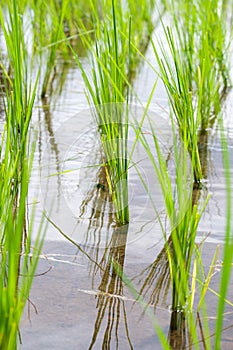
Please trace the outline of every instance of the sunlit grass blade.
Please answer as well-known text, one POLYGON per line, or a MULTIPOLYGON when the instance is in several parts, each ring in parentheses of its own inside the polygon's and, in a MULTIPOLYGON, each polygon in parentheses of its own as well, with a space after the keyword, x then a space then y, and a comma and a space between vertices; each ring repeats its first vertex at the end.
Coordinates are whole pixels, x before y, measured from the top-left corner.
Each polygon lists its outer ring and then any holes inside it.
POLYGON ((229 154, 229 150, 226 135, 223 128, 223 124, 221 121, 220 125, 222 146, 223 157, 223 161, 225 173, 226 191, 226 209, 227 207, 226 216, 226 228, 224 248, 223 255, 223 264, 221 274, 219 297, 218 307, 217 311, 216 332, 215 340, 214 349, 217 350, 221 348, 221 338, 223 326, 223 317, 225 305, 225 301, 227 297, 227 293, 229 288, 230 281, 232 274, 233 249, 232 228, 232 180, 230 159, 229 154))

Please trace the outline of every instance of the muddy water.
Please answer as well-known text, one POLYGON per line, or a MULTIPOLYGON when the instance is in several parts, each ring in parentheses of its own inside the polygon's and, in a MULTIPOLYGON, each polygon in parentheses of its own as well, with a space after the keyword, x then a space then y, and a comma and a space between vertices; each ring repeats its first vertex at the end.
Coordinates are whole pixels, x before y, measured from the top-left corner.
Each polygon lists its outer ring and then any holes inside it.
MULTIPOLYGON (((43 250, 31 293, 29 307, 26 311, 21 324, 22 349, 99 349, 161 349, 153 326, 152 315, 169 338, 173 348, 183 348, 175 345, 181 335, 172 327, 170 307, 170 297, 168 265, 163 249, 163 238, 158 220, 158 213, 166 223, 164 206, 151 165, 142 146, 136 146, 134 160, 153 197, 148 199, 148 194, 133 166, 129 172, 129 208, 131 219, 130 224, 117 229, 114 220, 114 209, 105 187, 100 182, 102 174, 100 170, 101 154, 96 127, 91 117, 83 91, 84 87, 79 70, 72 66, 68 70, 67 76, 61 93, 37 103, 42 105, 34 116, 34 124, 38 129, 38 142, 30 194, 30 200, 38 196, 36 227, 40 221, 40 214, 44 208, 55 225, 49 224, 43 250), (146 310, 132 294, 126 284, 114 273, 113 264, 114 259, 118 263, 148 304, 146 310), (158 212, 153 209, 152 202, 157 204, 158 212)), ((205 164, 205 179, 200 201, 204 201, 207 195, 211 194, 207 207, 199 227, 197 241, 207 239, 203 251, 203 261, 207 272, 217 246, 224 243, 225 213, 225 185, 221 146, 218 130, 210 130, 203 138, 203 164, 205 164)), ((169 128, 166 96, 161 83, 158 82, 151 108, 156 127, 160 134, 160 141, 168 155, 170 150, 171 132, 169 128)), ((135 82, 135 88, 142 101, 146 102, 156 77, 149 67, 143 66, 135 82)), ((228 328, 223 334, 224 349, 232 349, 232 309, 227 307, 223 325, 228 328)), ((228 124, 228 133, 232 170, 233 172, 233 131, 230 118, 231 112, 230 102, 226 101, 225 119, 228 124)), ((217 298, 209 292, 207 302, 211 330, 213 330, 216 312, 217 298)), ((217 290, 221 267, 215 269, 211 287, 217 290)), ((129 130, 129 147, 133 147, 134 129, 129 130)), ((140 119, 142 108, 137 107, 135 114, 140 119)), ((152 53, 149 47, 148 58, 152 60, 152 53)), ((146 124, 145 133, 150 133, 146 124)))

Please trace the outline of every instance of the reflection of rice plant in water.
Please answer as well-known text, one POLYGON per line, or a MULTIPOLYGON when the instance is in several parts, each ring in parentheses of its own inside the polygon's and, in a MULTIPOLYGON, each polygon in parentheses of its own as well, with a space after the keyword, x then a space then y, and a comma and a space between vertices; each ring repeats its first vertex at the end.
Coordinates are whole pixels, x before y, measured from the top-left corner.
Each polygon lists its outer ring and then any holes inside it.
POLYGON ((155 312, 158 304, 162 305, 166 303, 166 299, 168 298, 168 294, 170 285, 170 279, 169 262, 167 258, 167 251, 165 246, 157 256, 155 260, 148 266, 142 271, 141 271, 139 275, 134 277, 131 281, 139 280, 141 285, 138 294, 148 303, 145 307, 144 313, 149 306, 153 306, 155 312))
POLYGON ((115 269, 115 263, 123 270, 124 269, 125 253, 127 239, 128 225, 120 227, 116 227, 112 235, 111 241, 108 247, 105 248, 100 264, 103 271, 100 283, 98 288, 100 292, 98 293, 97 304, 98 313, 95 322, 93 334, 89 348, 92 349, 97 341, 97 337, 101 335, 101 329, 106 325, 102 342, 102 347, 105 348, 110 349, 115 334, 115 342, 117 343, 120 341, 119 336, 119 331, 122 322, 120 318, 123 318, 123 322, 125 326, 125 332, 130 349, 134 349, 131 343, 127 321, 127 316, 125 302, 123 299, 123 282, 119 274, 115 269))
MULTIPOLYGON (((93 255, 93 259, 98 262, 101 256, 102 252, 102 233, 105 228, 105 236, 104 240, 106 250, 110 244, 112 232, 112 228, 115 224, 114 207, 113 209, 107 183, 106 177, 106 173, 104 167, 101 167, 96 175, 96 184, 86 193, 85 198, 82 203, 80 207, 80 213, 78 223, 80 223, 84 218, 88 218, 88 226, 86 231, 85 240, 81 243, 86 251, 90 250, 89 255, 93 255), (92 209, 88 212, 88 207, 92 209), (107 211, 110 207, 110 213, 107 211), (106 219, 106 212, 108 213, 106 219)), ((95 274, 98 270, 98 266, 94 264, 90 260, 90 272, 94 279, 95 274)))
POLYGON ((0 166, 0 236, 1 244, 0 263, 0 349, 17 349, 17 335, 19 331, 19 323, 27 300, 34 275, 42 242, 40 238, 41 226, 33 250, 31 248, 31 239, 33 216, 29 225, 26 221, 28 187, 33 157, 34 147, 28 145, 28 134, 37 84, 33 86, 30 80, 28 64, 28 58, 25 46, 21 20, 18 12, 17 1, 14 0, 7 10, 9 10, 7 20, 0 8, 0 20, 3 31, 7 49, 9 64, 11 68, 11 77, 6 73, 7 69, 3 67, 5 83, 4 112, 6 121, 1 143, 0 152, 1 161, 0 166))

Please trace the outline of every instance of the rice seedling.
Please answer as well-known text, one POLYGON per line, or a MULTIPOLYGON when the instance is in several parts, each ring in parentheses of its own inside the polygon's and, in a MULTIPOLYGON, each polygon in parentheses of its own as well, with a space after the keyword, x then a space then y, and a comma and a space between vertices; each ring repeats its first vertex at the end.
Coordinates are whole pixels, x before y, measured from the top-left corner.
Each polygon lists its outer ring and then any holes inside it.
MULTIPOLYGON (((230 303, 227 299, 227 293, 230 285, 233 254, 233 248, 231 235, 232 215, 232 194, 230 161, 226 135, 222 132, 222 141, 223 159, 226 181, 226 200, 227 204, 226 223, 226 233, 223 254, 223 260, 219 292, 214 292, 218 299, 217 315, 214 334, 210 335, 208 312, 205 298, 207 290, 211 290, 210 284, 218 257, 218 250, 214 255, 207 275, 205 274, 201 255, 201 245, 195 245, 195 239, 199 221, 206 205, 198 213, 198 202, 199 196, 195 191, 195 185, 191 191, 187 190, 192 182, 188 175, 189 169, 184 177, 185 163, 181 165, 182 156, 186 157, 184 151, 177 148, 175 152, 176 172, 176 189, 172 193, 172 189, 167 162, 163 157, 157 137, 153 133, 154 145, 157 157, 153 153, 152 148, 145 134, 140 134, 140 139, 143 145, 147 149, 148 157, 152 161, 155 173, 160 180, 161 187, 162 185, 170 226, 174 224, 171 235, 167 240, 165 233, 165 228, 160 224, 166 240, 165 245, 159 256, 146 272, 148 275, 140 291, 136 291, 134 287, 117 264, 116 268, 131 291, 142 305, 145 312, 149 312, 148 304, 157 305, 160 293, 164 291, 166 296, 167 284, 171 278, 172 288, 172 307, 171 320, 168 337, 168 343, 164 342, 161 332, 155 322, 155 328, 165 350, 168 346, 173 349, 188 347, 198 349, 221 349, 223 326, 224 310, 226 303, 230 303), (193 306, 197 288, 196 284, 200 285, 200 291, 196 310, 193 306), (147 304, 144 299, 153 283, 154 288, 147 304), (166 277, 166 266, 170 271, 170 276, 166 277), (185 185, 180 191, 179 188, 185 181, 185 185), (187 192, 183 198, 183 190, 187 192), (182 178, 180 184, 177 179, 182 178), (159 261, 161 254, 163 261, 159 261), (183 199, 188 197, 188 202, 183 199), (173 203, 178 202, 178 206, 173 203), (179 172, 180 166, 182 170, 179 172)), ((220 129, 224 130, 221 122, 220 129)))
POLYGON ((165 27, 164 30, 170 53, 173 59, 172 63, 162 42, 160 43, 160 47, 163 59, 160 59, 159 53, 154 44, 153 46, 157 61, 159 65, 161 76, 167 91, 172 110, 176 119, 180 132, 181 138, 187 142, 186 146, 193 160, 195 181, 198 183, 202 177, 201 172, 201 167, 198 150, 197 137, 196 131, 200 122, 199 115, 196 117, 195 107, 193 104, 193 100, 192 91, 190 91, 190 70, 188 65, 178 49, 173 35, 169 27, 166 31, 165 27))
MULTIPOLYGON (((86 71, 77 54, 74 53, 78 64, 81 70, 86 87, 89 104, 93 106, 94 118, 99 128, 101 139, 105 157, 105 165, 106 177, 111 195, 116 208, 116 221, 120 224, 129 222, 128 203, 127 174, 129 163, 127 152, 128 124, 128 116, 127 105, 129 101, 130 85, 135 74, 135 70, 139 62, 140 57, 137 50, 132 49, 131 43, 133 42, 137 45, 145 52, 150 37, 153 29, 151 18, 149 15, 154 6, 154 2, 141 1, 136 5, 129 1, 125 4, 111 0, 101 2, 102 8, 101 13, 103 18, 99 19, 99 14, 93 5, 95 40, 93 45, 93 38, 86 36, 83 37, 84 46, 88 47, 90 54, 91 76, 86 71), (142 33, 145 23, 147 29, 142 33), (122 106, 126 102, 126 108, 122 106)), ((85 26, 81 21, 80 26, 84 32, 88 32, 85 26)))
MULTIPOLYGON (((169 346, 173 349, 187 346, 198 349, 202 348, 202 344, 207 349, 212 349, 212 346, 208 322, 208 313, 205 302, 206 291, 208 290, 213 273, 213 267, 216 263, 217 252, 214 256, 207 277, 203 272, 200 278, 200 273, 203 269, 199 245, 195 243, 197 229, 200 219, 205 209, 206 202, 200 209, 198 203, 201 189, 192 184, 193 167, 191 161, 191 168, 187 167, 188 155, 186 148, 181 146, 174 133, 175 184, 171 181, 168 160, 164 158, 163 151, 157 137, 156 131, 152 126, 151 133, 154 143, 154 150, 148 139, 148 133, 140 133, 139 139, 146 150, 153 167, 156 176, 159 180, 164 198, 171 233, 167 239, 166 226, 160 221, 165 240, 165 246, 156 260, 147 270, 148 275, 140 291, 136 292, 130 281, 129 288, 137 297, 137 301, 141 302, 146 313, 148 309, 148 304, 143 300, 153 284, 152 293, 149 297, 149 305, 154 304, 156 308, 160 294, 164 292, 163 298, 166 297, 168 285, 170 280, 172 285, 172 307, 171 320, 168 338, 169 346), (201 284, 200 295, 196 312, 193 307, 196 296, 196 283, 201 284), (203 314, 203 324, 199 314, 203 314), (169 277, 166 272, 169 267, 169 277)), ((231 200, 229 162, 228 154, 225 155, 226 178, 229 194, 228 198, 227 231, 224 262, 227 273, 222 275, 222 281, 220 289, 223 296, 219 298, 218 318, 216 322, 215 349, 220 349, 224 305, 226 301, 227 290, 229 283, 232 263, 232 243, 229 235, 231 224, 231 200)), ((228 149, 225 139, 223 141, 224 149, 228 149)), ((119 269, 125 281, 126 281, 123 271, 119 269)), ((160 329, 156 328, 160 338, 160 329)), ((164 349, 168 346, 165 342, 164 349)))
POLYGON ((0 274, 0 310, 1 314, 0 325, 0 349, 13 349, 17 348, 20 319, 28 298, 43 240, 41 239, 43 224, 39 227, 37 238, 33 250, 31 246, 34 212, 28 225, 26 220, 28 188, 35 144, 29 145, 28 138, 29 128, 38 80, 32 86, 25 43, 23 33, 22 22, 18 10, 17 1, 15 0, 8 7, 7 18, 0 7, 0 21, 3 31, 6 44, 11 76, 7 72, 6 67, 2 65, 5 87, 3 97, 5 120, 5 126, 2 136, 0 151, 0 274))
MULTIPOLYGON (((173 32, 169 27, 164 29, 166 40, 166 46, 160 41, 158 49, 154 43, 153 46, 162 79, 167 90, 171 108, 180 131, 180 135, 189 152, 193 164, 194 180, 198 184, 207 171, 203 168, 206 163, 205 156, 207 152, 203 152, 203 137, 205 141, 205 149, 208 141, 207 129, 213 126, 221 111, 221 102, 230 84, 230 80, 227 61, 229 45, 227 41, 225 13, 221 12, 222 2, 218 1, 194 2, 181 1, 178 6, 172 1, 170 9, 175 27, 173 32)), ((216 349, 220 349, 220 342, 224 302, 222 298, 219 303, 219 322, 217 322, 217 332, 215 344, 216 349)), ((185 298, 180 298, 182 292, 177 289, 178 294, 173 292, 173 305, 184 305, 185 298)), ((188 217, 197 217, 196 206, 191 205, 187 213, 188 217)), ((176 249, 177 237, 174 242, 172 238, 173 255, 172 260, 177 254, 180 262, 180 253, 176 249)), ((191 231, 196 233, 198 221, 193 221, 191 231)), ((179 275, 180 281, 184 278, 187 286, 189 278, 187 274, 186 278, 179 275)), ((205 325, 206 337, 208 339, 208 325, 205 325)), ((222 283, 223 294, 226 298, 226 290, 222 283)), ((193 292, 191 293, 191 311, 192 307, 193 292)), ((172 281, 174 291, 176 282, 172 281)), ((228 257, 232 258, 229 248, 228 257)), ((208 283, 204 289, 204 294, 208 287, 208 283)), ((210 342, 205 348, 211 348, 210 342)), ((172 267, 171 265, 171 278, 173 278, 172 267)), ((180 245, 185 248, 185 243, 180 245)), ((183 295, 187 295, 188 289, 183 295)), ((227 268, 229 273, 229 263, 227 268)))
POLYGON ((46 67, 46 69, 43 81, 41 95, 42 99, 45 96, 51 76, 51 73, 55 67, 57 49, 61 39, 64 39, 64 35, 63 24, 64 21, 66 8, 68 4, 67 0, 66 1, 62 1, 61 5, 61 9, 59 11, 59 16, 57 16, 57 10, 55 5, 53 9, 51 5, 48 9, 52 12, 51 15, 53 26, 49 47, 49 52, 46 67))
POLYGON ((194 173, 196 184, 202 179, 202 170, 200 158, 199 147, 200 141, 198 135, 199 128, 203 132, 213 125, 220 112, 221 100, 230 84, 227 56, 228 43, 227 42, 223 15, 219 13, 219 1, 215 1, 209 0, 204 3, 199 2, 180 1, 178 8, 172 0, 170 8, 174 25, 174 29, 164 27, 164 31, 166 39, 166 46, 163 42, 158 42, 158 48, 154 42, 153 47, 160 72, 160 76, 166 88, 172 110, 180 131, 181 137, 187 141, 187 147, 194 164, 194 173))
MULTIPOLYGON (((114 1, 112 1, 112 13, 102 22, 98 24, 96 31, 96 39, 95 44, 91 50, 91 55, 92 77, 90 78, 84 69, 79 59, 76 54, 77 62, 82 72, 84 81, 88 91, 88 98, 89 102, 93 106, 94 117, 98 126, 105 157, 105 167, 106 177, 111 195, 116 209, 116 221, 120 224, 128 223, 129 219, 128 204, 127 173, 128 164, 127 155, 128 122, 127 111, 122 103, 127 101, 127 86, 128 68, 130 64, 130 51, 128 42, 120 33, 120 31, 126 32, 127 25, 129 38, 131 27, 124 20, 121 6, 117 4, 117 12, 114 1)), ((85 43, 90 46, 90 42, 87 37, 85 43)))
POLYGON ((144 134, 140 135, 140 140, 145 149, 152 164, 155 174, 159 180, 163 195, 167 214, 170 226, 171 234, 169 239, 166 238, 165 228, 162 226, 166 243, 165 246, 167 252, 172 285, 173 298, 172 303, 172 310, 178 311, 185 309, 192 310, 192 298, 190 293, 189 282, 192 258, 195 251, 195 240, 198 223, 200 219, 201 213, 198 214, 197 203, 194 197, 196 188, 192 186, 192 175, 190 176, 190 170, 188 166, 188 158, 185 147, 178 148, 176 138, 174 138, 175 183, 176 184, 172 184, 170 176, 167 162, 162 153, 154 130, 152 128, 154 146, 154 150, 152 150, 144 134))

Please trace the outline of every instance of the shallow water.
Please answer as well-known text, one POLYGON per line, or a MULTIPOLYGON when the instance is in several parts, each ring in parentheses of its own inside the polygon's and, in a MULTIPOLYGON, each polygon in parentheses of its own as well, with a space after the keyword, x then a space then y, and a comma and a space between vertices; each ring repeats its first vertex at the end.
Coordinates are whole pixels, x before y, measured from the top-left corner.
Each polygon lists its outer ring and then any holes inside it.
MULTIPOLYGON (((152 321, 147 315, 143 315, 143 308, 134 298, 125 285, 121 286, 119 280, 115 281, 113 277, 108 283, 114 285, 114 291, 110 293, 100 292, 101 278, 97 271, 94 276, 89 260, 77 253, 75 248, 66 243, 46 242, 44 249, 44 256, 40 261, 38 273, 42 273, 50 269, 46 274, 35 278, 31 294, 31 301, 36 306, 37 314, 31 304, 30 309, 31 325, 26 313, 21 323, 21 334, 23 342, 21 349, 96 349, 157 349, 161 348, 152 325, 152 321), (119 289, 122 287, 122 291, 119 296, 119 289)), ((162 302, 162 296, 153 295, 156 283, 147 290, 146 297, 150 303, 148 307, 149 311, 153 312, 165 334, 168 334, 171 315, 169 308, 169 303, 166 299, 162 302), (156 305, 156 297, 160 299, 156 305)), ((147 274, 144 270, 148 268, 148 264, 140 259, 133 259, 132 253, 126 251, 124 272, 134 279, 135 285, 139 288, 146 279, 147 274)), ((209 293, 208 303, 209 307, 210 328, 214 326, 216 298, 209 293)), ((204 256, 204 263, 207 267, 210 265, 215 245, 207 244, 204 256)), ((223 325, 232 327, 232 309, 227 307, 223 325)), ((231 336, 232 332, 230 328, 223 333, 225 341, 224 349, 231 349, 231 343, 227 346, 227 340, 232 340, 231 336)), ((219 274, 217 270, 212 282, 212 288, 217 288, 219 274)))
MULTIPOLYGON (((26 309, 21 325, 22 350, 33 349, 120 349, 161 349, 150 316, 143 313, 143 307, 132 295, 127 287, 114 272, 112 262, 115 259, 149 304, 148 309, 155 317, 165 334, 169 334, 169 328, 174 337, 178 336, 170 326, 170 290, 168 284, 168 265, 163 250, 163 238, 157 215, 151 204, 151 200, 157 204, 158 212, 166 223, 164 204, 150 163, 143 149, 139 144, 135 150, 134 158, 152 195, 150 199, 134 167, 129 170, 129 207, 131 218, 130 224, 123 226, 120 230, 116 227, 113 216, 113 206, 106 191, 97 187, 99 179, 100 147, 96 127, 92 119, 83 91, 84 87, 79 70, 72 65, 69 69, 62 92, 37 103, 41 106, 33 117, 39 138, 30 190, 30 202, 37 196, 37 216, 35 222, 35 231, 40 221, 42 209, 46 209, 48 216, 60 230, 49 224, 42 254, 30 297, 30 323, 26 309)), ((220 137, 217 129, 208 132, 203 142, 206 176, 200 199, 204 201, 207 194, 211 194, 209 201, 198 230, 197 241, 206 240, 203 250, 203 260, 207 272, 217 246, 224 243, 225 213, 225 184, 220 137)), ((150 108, 165 153, 170 151, 171 129, 168 122, 167 101, 161 82, 159 82, 150 108)), ((149 67, 144 64, 135 82, 135 89, 142 101, 146 103, 156 77, 149 67)), ((223 333, 224 349, 231 349, 232 335, 232 309, 227 306, 224 322, 229 329, 223 333)), ((213 329, 217 302, 217 297, 210 293, 207 300, 210 322, 210 328, 213 329)), ((227 108, 225 118, 228 127, 229 149, 233 150, 233 130, 230 117, 232 110, 230 102, 226 101, 227 108)), ((217 269, 212 281, 212 287, 217 289, 220 274, 217 269)), ((133 147, 134 129, 130 128, 129 146, 133 147)), ((153 60, 152 51, 150 47, 147 54, 149 60, 153 60)), ((230 151, 231 163, 231 171, 233 171, 233 152, 230 151)), ((138 117, 142 114, 143 107, 137 108, 138 117)), ((151 143, 147 124, 145 130, 151 143)))

